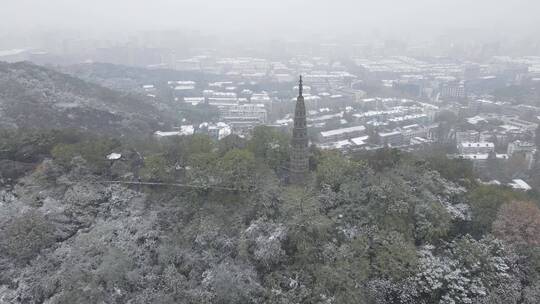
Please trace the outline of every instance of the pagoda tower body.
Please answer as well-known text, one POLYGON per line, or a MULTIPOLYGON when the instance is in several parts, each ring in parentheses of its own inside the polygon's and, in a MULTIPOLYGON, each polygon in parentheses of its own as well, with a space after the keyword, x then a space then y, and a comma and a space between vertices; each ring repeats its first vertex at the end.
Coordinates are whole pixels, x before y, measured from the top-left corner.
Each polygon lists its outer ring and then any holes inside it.
POLYGON ((309 154, 306 115, 306 111, 303 93, 303 85, 302 78, 300 75, 299 88, 299 95, 297 99, 295 110, 293 134, 292 138, 291 147, 290 171, 289 180, 291 184, 301 185, 305 184, 309 170, 309 154))

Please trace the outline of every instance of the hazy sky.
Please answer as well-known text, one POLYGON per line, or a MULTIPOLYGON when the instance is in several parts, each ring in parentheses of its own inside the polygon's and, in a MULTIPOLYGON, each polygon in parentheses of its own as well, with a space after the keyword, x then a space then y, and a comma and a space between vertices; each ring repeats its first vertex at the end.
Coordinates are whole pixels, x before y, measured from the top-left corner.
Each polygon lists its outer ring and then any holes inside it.
POLYGON ((378 29, 383 31, 398 30, 416 31, 422 27, 431 29, 472 28, 492 30, 535 30, 540 28, 540 0, 2 0, 0 12, 0 26, 3 32, 15 32, 19 30, 67 29, 82 30, 105 30, 118 31, 173 28, 185 28, 208 31, 224 30, 229 31, 248 30, 258 32, 291 32, 303 30, 356 31, 378 29))

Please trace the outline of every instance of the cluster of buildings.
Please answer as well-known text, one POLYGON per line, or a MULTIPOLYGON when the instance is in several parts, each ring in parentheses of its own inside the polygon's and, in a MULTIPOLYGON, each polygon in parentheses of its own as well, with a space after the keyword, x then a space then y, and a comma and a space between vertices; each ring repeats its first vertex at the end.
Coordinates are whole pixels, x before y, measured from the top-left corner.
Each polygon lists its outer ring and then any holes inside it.
POLYGON ((423 60, 402 56, 361 58, 354 59, 357 65, 363 73, 363 80, 380 82, 385 86, 390 87, 412 97, 421 97, 437 103, 446 101, 465 100, 470 97, 476 97, 489 93, 495 89, 509 85, 517 85, 540 82, 540 57, 534 56, 519 57, 515 58, 494 56, 487 62, 483 63, 445 58, 440 58, 436 60, 423 60))
POLYGON ((205 55, 200 55, 187 58, 175 60, 172 66, 175 70, 190 72, 199 72, 214 75, 219 75, 231 81, 252 81, 256 82, 267 81, 272 81, 278 83, 294 83, 298 74, 304 75, 306 83, 317 89, 327 89, 333 87, 344 87, 351 83, 357 77, 346 71, 345 67, 338 63, 333 63, 329 60, 321 57, 295 57, 285 61, 272 61, 264 58, 244 57, 224 58, 205 55))
POLYGON ((530 143, 535 141, 536 136, 536 132, 540 124, 540 107, 497 101, 493 98, 488 99, 483 99, 469 100, 466 105, 462 104, 458 106, 450 104, 446 109, 453 112, 462 123, 451 134, 451 139, 455 141, 457 145, 464 142, 470 142, 474 143, 483 142, 490 142, 494 144, 497 151, 516 150, 511 148, 514 143, 530 143))
POLYGON ((164 138, 178 136, 188 136, 196 134, 202 134, 206 135, 215 140, 220 140, 232 134, 231 126, 225 123, 220 122, 216 123, 211 123, 205 122, 198 125, 194 125, 190 124, 183 125, 171 131, 158 131, 154 132, 154 136, 160 138, 164 138))
MULTIPOLYGON (((279 61, 251 57, 215 58, 208 56, 197 56, 175 61, 175 69, 188 72, 194 71, 213 75, 213 83, 186 79, 167 82, 176 102, 195 106, 203 104, 216 108, 218 115, 218 121, 180 127, 175 134, 206 133, 219 140, 230 133, 248 137, 255 126, 266 125, 290 131, 294 125, 294 114, 295 93, 301 88, 293 82, 297 75, 303 75, 302 100, 305 107, 309 142, 323 149, 337 149, 346 153, 361 150, 372 150, 389 147, 413 151, 435 144, 454 146, 448 157, 471 160, 475 168, 482 170, 492 164, 518 164, 520 169, 512 173, 516 177, 527 176, 537 162, 535 141, 536 131, 540 123, 540 107, 529 104, 501 100, 489 94, 496 88, 540 82, 540 57, 526 57, 518 58, 496 57, 483 64, 444 58, 422 60, 404 56, 359 58, 354 60, 354 74, 350 72, 351 67, 324 57, 297 56, 287 60, 279 61), (449 112, 456 118, 451 123, 440 119, 449 112), (375 96, 400 96, 396 97, 379 97, 375 96)), ((148 96, 155 96, 155 89, 151 84, 143 87, 148 96)), ((155 134, 162 137, 168 134, 155 134)))
POLYGON ((487 160, 497 160, 505 162, 513 159, 517 159, 521 160, 522 167, 526 170, 532 170, 536 160, 537 146, 532 142, 518 139, 505 142, 498 142, 496 137, 488 133, 475 131, 463 131, 461 132, 456 132, 456 143, 457 153, 451 155, 451 157, 471 160, 478 169, 487 166, 487 160))
POLYGON ((438 124, 434 121, 439 107, 408 99, 388 98, 366 98, 356 100, 349 106, 340 111, 333 111, 327 108, 322 108, 317 111, 308 111, 308 124, 316 134, 313 141, 322 149, 338 149, 346 152, 365 149, 370 150, 385 147, 391 147, 412 150, 422 147, 435 141, 438 124))
MULTIPOLYGON (((218 81, 209 82, 191 79, 171 80, 166 83, 176 103, 194 106, 207 105, 216 108, 218 115, 218 121, 231 127, 232 133, 248 137, 250 132, 255 126, 263 124, 283 127, 283 123, 276 119, 284 113, 292 113, 294 103, 296 98, 295 93, 300 89, 295 83, 296 76, 301 74, 309 85, 303 86, 303 96, 308 110, 312 111, 323 107, 335 109, 346 106, 365 95, 365 91, 352 89, 352 84, 358 77, 348 72, 343 65, 318 57, 293 58, 285 62, 270 61, 265 59, 249 57, 227 58, 221 58, 206 56, 195 56, 187 59, 177 60, 174 68, 191 76, 190 72, 198 72, 218 81), (283 87, 289 88, 284 92, 283 87)), ((148 97, 156 98, 156 84, 146 84, 142 87, 148 97)), ((292 120, 290 116, 286 119, 292 120)))
POLYGON ((356 76, 346 71, 345 67, 339 63, 332 62, 328 59, 320 57, 294 57, 286 61, 273 61, 262 58, 244 57, 224 58, 200 55, 185 59, 176 60, 173 66, 175 70, 184 71, 194 71, 216 75, 221 75, 227 79, 239 81, 243 80, 248 81, 254 81, 269 80, 281 83, 294 83, 298 74, 304 75, 305 81, 315 88, 324 88, 330 86, 337 87, 353 80, 356 76))
POLYGON ((511 179, 507 186, 522 190, 531 190, 525 180, 531 176, 537 162, 537 132, 540 122, 539 109, 527 106, 528 112, 519 114, 523 106, 485 100, 472 101, 471 104, 481 104, 481 107, 475 107, 474 116, 464 116, 456 129, 451 131, 450 140, 456 144, 456 153, 449 154, 449 157, 471 160, 477 172, 489 179, 494 179, 492 183, 501 184, 497 179, 511 179))
MULTIPOLYGON (((274 101, 266 91, 254 92, 250 89, 246 89, 246 82, 240 82, 228 81, 205 83, 201 83, 191 80, 172 80, 167 82, 168 89, 172 94, 174 104, 191 106, 206 105, 214 107, 217 111, 220 124, 227 124, 235 134, 247 135, 251 129, 258 125, 265 124, 268 122, 268 113, 274 101)), ((143 85, 142 88, 148 97, 152 98, 156 98, 156 89, 153 84, 143 85)))
MULTIPOLYGON (((449 112, 454 119, 446 118, 416 122, 420 126, 430 129, 429 122, 440 122, 438 136, 428 136, 433 133, 420 130, 418 140, 426 139, 454 147, 453 151, 448 151, 450 157, 470 160, 477 171, 486 173, 485 176, 496 175, 511 180, 509 185, 516 188, 525 189, 524 184, 531 174, 537 162, 536 134, 540 123, 540 109, 535 102, 535 90, 540 84, 540 57, 535 56, 515 57, 494 56, 481 63, 445 58, 436 60, 416 59, 403 56, 356 59, 356 64, 361 68, 363 81, 371 83, 379 83, 393 92, 414 99, 418 99, 434 107, 432 111, 424 111, 423 114, 439 116, 443 111, 447 117, 449 112), (522 94, 529 94, 526 98, 522 94)), ((394 130, 377 134, 380 143, 402 144, 407 129, 418 127, 396 126, 394 130)), ((361 116, 394 114, 384 111, 365 111, 361 116)), ((403 118, 385 119, 381 124, 387 128, 403 118)), ((408 136, 409 145, 417 142, 417 138, 408 136)), ((408 113, 410 118, 423 113, 408 113)), ((401 148, 410 149, 402 145, 401 148)))
POLYGON ((309 44, 297 42, 275 42, 279 45, 250 48, 245 51, 198 45, 204 38, 185 33, 161 33, 135 38, 123 43, 74 39, 52 44, 61 50, 17 49, 0 51, 0 61, 14 62, 23 60, 57 64, 88 62, 105 62, 156 69, 172 69, 186 76, 160 83, 145 84, 139 89, 157 104, 162 102, 163 90, 167 90, 167 99, 183 107, 195 107, 218 114, 214 120, 203 122, 186 116, 179 118, 179 125, 172 130, 156 131, 155 136, 161 137, 197 134, 206 134, 218 140, 230 134, 248 136, 255 126, 266 125, 290 131, 294 128, 294 114, 299 90, 304 109, 309 142, 323 149, 338 149, 344 152, 392 147, 412 151, 434 144, 441 144, 452 148, 448 157, 472 160, 475 168, 482 171, 491 166, 511 167, 511 187, 523 188, 537 161, 536 132, 540 123, 540 108, 533 99, 517 100, 518 93, 507 92, 508 98, 493 97, 495 91, 514 87, 525 88, 540 88, 540 56, 498 56, 498 47, 478 43, 454 44, 445 51, 427 46, 402 44, 396 41, 379 41, 375 43, 358 43, 344 47, 338 43, 309 44), (440 118, 449 113, 455 118, 452 122, 440 118), (303 75, 304 85, 296 84, 298 75, 303 75), (462 55, 451 53, 462 48, 462 55), (68 59, 59 61, 57 53, 68 59), (197 45, 188 50, 184 45, 197 45), (183 36, 184 43, 175 43, 183 36), (464 58, 483 58, 478 61, 464 58), (245 55, 230 57, 232 53, 245 55), (265 57, 272 50, 274 55, 265 57))

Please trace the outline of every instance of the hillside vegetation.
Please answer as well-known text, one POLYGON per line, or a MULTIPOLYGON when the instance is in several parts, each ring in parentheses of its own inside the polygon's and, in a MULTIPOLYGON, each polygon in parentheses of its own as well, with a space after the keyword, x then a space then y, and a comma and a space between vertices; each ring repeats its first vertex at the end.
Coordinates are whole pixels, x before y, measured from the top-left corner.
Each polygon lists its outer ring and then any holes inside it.
POLYGON ((312 149, 310 160, 311 173, 307 188, 286 185, 289 137, 267 128, 257 128, 251 140, 230 136, 217 143, 200 135, 158 141, 154 139, 117 139, 63 131, 5 131, 0 140, 3 162, 28 165, 9 177, 3 173, 0 194, 0 299, 7 303, 374 303, 538 303, 540 299, 540 209, 532 197, 506 188, 478 185, 468 176, 456 176, 454 180, 445 179, 435 169, 446 175, 452 165, 428 161, 394 150, 347 158, 339 154, 312 149), (192 187, 154 186, 130 186, 105 183, 110 180, 179 183, 192 187), (104 160, 110 152, 122 153, 123 159, 114 162, 104 160))
POLYGON ((117 136, 140 134, 148 134, 159 128, 175 122, 176 118, 171 116, 165 111, 161 110, 146 97, 125 93, 121 93, 47 68, 24 62, 9 64, 0 62, 0 127, 5 128, 34 129, 51 129, 55 128, 68 129, 76 129, 117 136))

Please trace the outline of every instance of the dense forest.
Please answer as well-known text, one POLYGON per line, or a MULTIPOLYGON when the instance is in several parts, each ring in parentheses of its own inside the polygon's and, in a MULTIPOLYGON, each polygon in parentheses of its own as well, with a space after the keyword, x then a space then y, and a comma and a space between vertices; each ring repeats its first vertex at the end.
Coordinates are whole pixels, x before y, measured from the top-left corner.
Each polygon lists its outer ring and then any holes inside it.
POLYGON ((415 155, 388 149, 372 153, 344 156, 335 152, 311 149, 309 184, 305 187, 288 186, 286 182, 289 153, 288 135, 260 126, 248 140, 231 135, 217 143, 202 135, 158 139, 151 137, 107 137, 74 130, 3 130, 0 136, 0 302, 9 303, 395 303, 540 303, 540 211, 536 193, 520 193, 504 187, 477 184, 468 162, 415 155), (165 183, 161 185, 125 185, 110 181, 165 183), (122 158, 107 160, 107 154, 120 153, 122 158))

